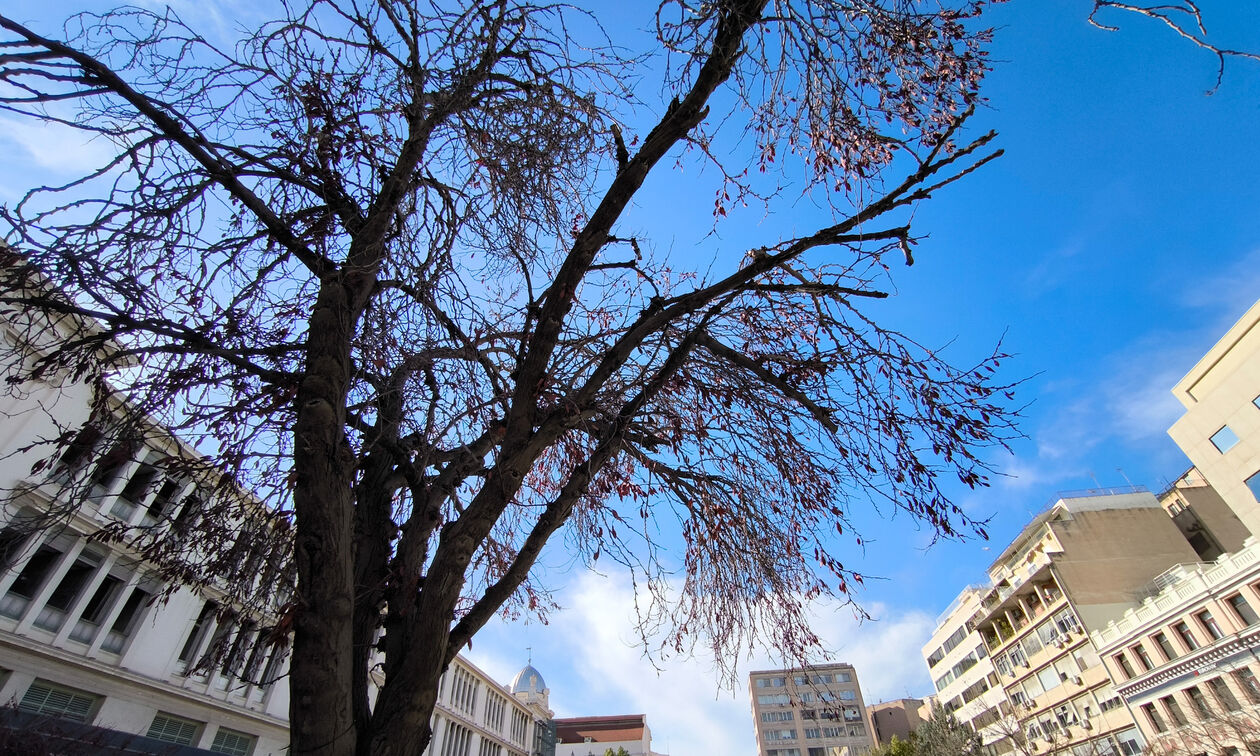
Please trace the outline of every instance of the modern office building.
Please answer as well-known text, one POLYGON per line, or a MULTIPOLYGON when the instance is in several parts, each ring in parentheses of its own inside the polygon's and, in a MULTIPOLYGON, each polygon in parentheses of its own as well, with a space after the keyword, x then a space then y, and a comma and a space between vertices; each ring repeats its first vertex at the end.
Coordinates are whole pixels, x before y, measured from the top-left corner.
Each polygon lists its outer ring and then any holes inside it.
POLYGON ((755 671, 748 674, 755 735, 760 756, 856 756, 868 752, 874 745, 871 727, 854 668, 851 664, 837 663, 790 669, 755 671))
POLYGON ((1260 533, 1260 301, 1253 305, 1171 390, 1185 408, 1185 414, 1169 429, 1169 434, 1207 481, 1252 534, 1260 533))

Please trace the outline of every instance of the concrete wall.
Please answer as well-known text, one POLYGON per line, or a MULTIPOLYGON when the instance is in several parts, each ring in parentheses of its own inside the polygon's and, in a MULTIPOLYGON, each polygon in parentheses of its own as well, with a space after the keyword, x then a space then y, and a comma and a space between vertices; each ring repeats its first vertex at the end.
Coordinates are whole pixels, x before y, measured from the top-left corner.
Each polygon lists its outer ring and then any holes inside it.
POLYGON ((1053 520, 1050 526, 1064 550, 1053 558, 1056 575, 1077 611, 1080 621, 1089 629, 1098 629, 1130 607, 1154 577, 1176 564, 1198 562, 1198 557, 1163 509, 1149 493, 1144 495, 1149 498, 1149 505, 1114 509, 1073 510, 1069 518, 1053 520))

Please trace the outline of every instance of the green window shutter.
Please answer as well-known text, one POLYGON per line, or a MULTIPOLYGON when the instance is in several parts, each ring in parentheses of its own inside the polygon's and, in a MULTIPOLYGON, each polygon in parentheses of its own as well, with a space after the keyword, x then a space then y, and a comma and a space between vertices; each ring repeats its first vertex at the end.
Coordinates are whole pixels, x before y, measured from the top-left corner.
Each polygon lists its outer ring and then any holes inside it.
POLYGON ((220 727, 217 731, 209 750, 218 753, 228 754, 232 756, 249 756, 253 746, 255 738, 247 734, 220 727))
POLYGON ((197 735, 201 723, 164 713, 159 713, 154 719, 148 732, 147 737, 171 743, 183 745, 192 745, 197 735))
POLYGON ((37 679, 27 690, 18 706, 20 710, 34 714, 58 717, 79 722, 87 722, 94 706, 101 697, 87 692, 59 686, 37 679))

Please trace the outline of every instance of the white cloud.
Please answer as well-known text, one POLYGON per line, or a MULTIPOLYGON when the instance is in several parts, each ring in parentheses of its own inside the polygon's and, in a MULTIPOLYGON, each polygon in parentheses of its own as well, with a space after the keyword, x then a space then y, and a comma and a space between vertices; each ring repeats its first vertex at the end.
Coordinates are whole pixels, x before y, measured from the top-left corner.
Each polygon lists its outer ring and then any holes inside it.
MULTIPOLYGON (((559 716, 644 713, 653 734, 653 748, 673 756, 700 756, 706 754, 753 755, 756 751, 745 677, 748 670, 781 667, 782 661, 763 651, 740 660, 740 679, 734 691, 723 687, 712 661, 701 656, 671 658, 661 661, 659 670, 645 657, 634 635, 634 591, 625 573, 606 575, 582 573, 560 597, 565 607, 545 633, 550 660, 536 662, 551 689, 551 704, 559 716)), ((855 664, 867 702, 930 693, 930 680, 918 651, 931 634, 935 619, 922 612, 898 613, 876 603, 866 607, 877 620, 859 623, 848 608, 816 605, 812 625, 827 647, 835 651, 829 658, 855 664)), ((503 660, 517 652, 502 643, 522 636, 496 633, 497 639, 470 653, 473 661, 506 683, 520 666, 503 660)))
POLYGON ((40 122, 30 119, 2 118, 0 122, 0 143, 18 151, 19 155, 39 169, 51 172, 63 179, 85 173, 102 166, 115 154, 113 146, 101 138, 92 139, 89 134, 64 125, 40 122))

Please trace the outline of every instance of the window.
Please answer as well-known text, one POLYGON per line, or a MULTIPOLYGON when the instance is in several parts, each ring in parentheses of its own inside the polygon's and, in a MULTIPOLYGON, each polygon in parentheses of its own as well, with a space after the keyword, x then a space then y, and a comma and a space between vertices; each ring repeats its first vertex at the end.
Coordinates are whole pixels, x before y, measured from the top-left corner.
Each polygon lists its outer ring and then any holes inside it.
POLYGON ((1241 706, 1238 701, 1222 678, 1218 677, 1207 681, 1207 686, 1214 696, 1224 709, 1231 712, 1240 710, 1241 706))
POLYGON ((1153 704, 1148 703, 1142 705, 1141 709, 1144 713, 1151 724, 1157 732, 1166 732, 1168 728, 1164 721, 1155 708, 1153 704))
POLYGON ((135 588, 124 603, 101 646, 102 650, 113 653, 121 653, 126 642, 135 628, 143 609, 149 602, 152 594, 140 588, 135 588))
POLYGON ((789 740, 796 739, 796 731, 793 729, 769 729, 764 732, 763 739, 769 741, 789 740))
POLYGON ((817 739, 821 737, 821 732, 820 728, 805 728, 803 734, 805 739, 817 739))
POLYGON ((1227 602, 1237 616, 1246 627, 1260 622, 1260 618, 1247 602, 1241 594, 1234 594, 1226 599, 1227 602))
POLYGON ((203 723, 179 717, 160 711, 155 717, 147 733, 147 737, 166 742, 182 745, 192 745, 196 739, 203 723))
POLYGON ((1183 621, 1176 624, 1173 629, 1180 639, 1190 651, 1196 650, 1200 646, 1187 623, 1183 621))
POLYGON ((755 686, 758 688, 785 687, 786 683, 786 678, 782 677, 769 677, 767 678, 759 678, 755 680, 755 686))
POLYGON ((250 735, 221 727, 217 731, 213 741, 209 748, 212 752, 228 754, 232 756, 249 756, 252 751, 256 738, 250 735))
POLYGON ((68 569, 39 612, 34 624, 40 628, 55 632, 60 629, 65 620, 68 611, 80 594, 91 576, 100 564, 101 557, 90 553, 83 553, 68 569))
POLYGON ((1222 427, 1215 433, 1210 438, 1212 444, 1219 452, 1224 453, 1228 451, 1236 445, 1239 439, 1235 433, 1227 425, 1222 427))
POLYGON ((1164 708, 1173 724, 1178 727, 1184 726, 1189 723, 1174 696, 1163 696, 1160 700, 1164 708))
POLYGON ((1135 657, 1144 671, 1148 671, 1154 668, 1154 664, 1142 645, 1139 644, 1132 647, 1135 657))
POLYGON ((216 603, 207 601, 203 606, 182 648, 178 658, 183 671, 187 670, 194 660, 198 651, 208 632, 218 608, 216 603))
POLYGON ((757 696, 758 703, 762 705, 787 705, 789 702, 789 696, 786 694, 765 694, 757 696))
POLYGON ((1209 611, 1205 610, 1200 612, 1196 613, 1195 617, 1213 640, 1221 639, 1224 635, 1219 626, 1211 615, 1209 611))
POLYGON ((22 569, 12 584, 8 592, 0 602, 0 614, 17 620, 24 614, 30 602, 62 555, 62 551, 45 544, 39 548, 22 569))
POLYGON ((97 703, 101 700, 100 696, 84 691, 61 686, 41 680, 34 680, 18 704, 18 710, 39 715, 52 716, 79 722, 88 722, 97 703))
POLYGON ((101 582, 96 590, 83 608, 75 627, 71 633, 70 638, 82 643, 90 643, 94 640, 102 622, 121 590, 124 581, 120 578, 109 574, 101 582))
POLYGON ((1206 698, 1197 686, 1190 686, 1185 691, 1191 702, 1193 711, 1197 718, 1201 720, 1206 720, 1212 715, 1206 698))
POLYGON ((1123 674, 1125 679, 1133 678, 1135 674, 1124 653, 1122 652, 1113 656, 1113 659, 1123 674))
POLYGON ((503 725, 507 702, 505 698, 493 692, 489 692, 487 697, 485 713, 484 715, 486 727, 494 732, 501 732, 503 725))
POLYGON ((1178 655, 1172 645, 1167 636, 1162 632, 1157 632, 1152 638, 1160 650, 1166 661, 1171 661, 1177 658, 1178 655))
POLYGON ((470 750, 472 731, 453 721, 447 721, 441 756, 470 756, 470 750))
POLYGON ((773 711, 761 713, 760 718, 761 722, 772 722, 793 721, 795 712, 789 711, 773 711))
POLYGON ((1251 703, 1260 703, 1260 682, 1249 668, 1244 667, 1231 673, 1235 681, 1251 703))

